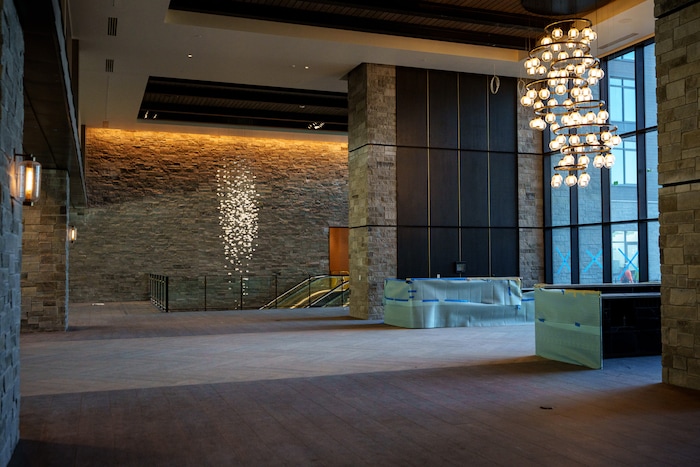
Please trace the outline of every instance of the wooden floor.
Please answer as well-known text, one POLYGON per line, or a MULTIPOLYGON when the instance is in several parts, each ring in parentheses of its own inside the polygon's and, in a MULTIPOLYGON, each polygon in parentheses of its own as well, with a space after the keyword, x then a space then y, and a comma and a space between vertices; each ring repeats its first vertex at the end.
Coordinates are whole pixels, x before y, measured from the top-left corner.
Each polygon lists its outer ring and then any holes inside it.
POLYGON ((317 465, 321 466, 564 465, 700 465, 700 393, 660 383, 660 357, 605 360, 604 370, 590 370, 535 357, 533 325, 482 328, 404 329, 349 318, 345 309, 279 310, 162 314, 146 303, 71 305, 70 332, 21 335, 21 439, 10 466, 61 466, 218 466, 317 465))

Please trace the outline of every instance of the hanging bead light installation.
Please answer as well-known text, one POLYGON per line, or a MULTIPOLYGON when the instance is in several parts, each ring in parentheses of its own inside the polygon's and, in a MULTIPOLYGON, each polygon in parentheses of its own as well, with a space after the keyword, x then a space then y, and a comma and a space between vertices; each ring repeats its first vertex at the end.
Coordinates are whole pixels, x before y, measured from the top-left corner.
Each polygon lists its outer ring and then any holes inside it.
POLYGON ((590 54, 591 43, 597 39, 597 33, 591 29, 592 23, 586 19, 570 19, 552 23, 545 28, 546 35, 529 53, 529 57, 524 64, 528 74, 533 80, 526 85, 525 92, 520 101, 523 106, 532 107, 535 115, 530 122, 531 128, 543 131, 549 124, 551 139, 548 147, 553 151, 559 151, 562 157, 554 168, 556 172, 550 183, 553 188, 558 188, 564 183, 570 187, 577 185, 583 187, 588 185, 591 177, 586 171, 591 163, 597 168, 611 168, 615 161, 611 149, 621 143, 621 139, 616 133, 618 127, 608 124, 609 114, 605 109, 605 102, 595 98, 592 89, 605 76, 598 59, 590 54))

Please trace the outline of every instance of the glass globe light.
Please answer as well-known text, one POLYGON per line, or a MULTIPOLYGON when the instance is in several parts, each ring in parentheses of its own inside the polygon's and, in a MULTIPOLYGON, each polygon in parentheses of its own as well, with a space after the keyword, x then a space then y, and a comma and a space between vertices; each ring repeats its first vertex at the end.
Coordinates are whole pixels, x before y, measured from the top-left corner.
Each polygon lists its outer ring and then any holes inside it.
POLYGON ((550 93, 549 89, 545 88, 541 88, 543 89, 540 89, 539 94, 540 99, 545 100, 546 100, 550 97, 550 93))
POLYGON ((567 100, 564 100, 563 104, 566 109, 569 109, 573 108, 574 104, 570 99, 565 99, 567 100))
POLYGON ((545 115, 545 121, 549 124, 554 123, 556 120, 556 115, 553 113, 550 112, 545 115))
POLYGON ((590 159, 586 154, 579 156, 577 163, 580 165, 587 167, 588 166, 590 162, 590 159))
POLYGON ((581 58, 585 55, 584 54, 583 50, 577 48, 573 53, 573 56, 576 58, 581 58))
POLYGON ((553 43, 551 46, 551 50, 556 53, 560 52, 561 50, 561 44, 557 43, 553 43))
POLYGON ((567 126, 568 126, 572 123, 571 118, 569 114, 564 114, 563 116, 562 114, 561 121, 562 125, 567 126))
POLYGON ((606 121, 607 121, 609 117, 609 113, 605 110, 600 110, 598 113, 598 119, 599 119, 605 122, 606 121))
POLYGON ((537 71, 536 68, 530 67, 528 68, 527 69, 527 74, 530 75, 535 75, 537 71))
POLYGON ((544 75, 546 72, 546 67, 542 65, 541 64, 538 68, 537 66, 537 74, 542 75, 544 75))
POLYGON ((569 136, 569 144, 573 146, 580 144, 580 138, 578 134, 574 134, 569 136))
POLYGON ((577 111, 575 111, 571 114, 571 118, 573 122, 573 123, 578 124, 581 122, 582 118, 581 114, 577 111))
POLYGON ((570 63, 565 67, 565 68, 568 73, 571 73, 575 71, 575 67, 574 64, 570 63))
POLYGON ((556 151, 560 149, 561 147, 560 143, 555 139, 551 141, 550 140, 549 147, 552 151, 556 151))
POLYGON ((590 86, 595 86, 597 85, 599 81, 598 79, 593 77, 589 77, 587 81, 590 86))
POLYGON ((565 182, 565 183, 568 187, 572 187, 576 185, 577 183, 577 179, 576 175, 572 174, 570 174, 566 177, 565 182))
POLYGON ((574 72, 575 72, 577 76, 581 76, 585 73, 586 69, 586 68, 583 64, 579 64, 575 66, 574 72))
POLYGON ((573 42, 568 42, 567 41, 566 46, 569 50, 572 50, 576 48, 576 44, 573 42))
POLYGON ((611 142, 613 146, 618 146, 620 143, 621 145, 621 137, 618 135, 613 135, 610 141, 611 142))
POLYGON ((528 107, 532 105, 533 103, 532 99, 529 98, 529 96, 525 95, 523 96, 522 96, 520 101, 522 106, 528 107))
POLYGON ((570 93, 571 97, 575 98, 579 96, 581 93, 581 89, 577 86, 571 88, 570 93))
POLYGON ((583 188, 587 187, 589 184, 591 178, 589 174, 585 172, 583 172, 579 177, 578 182, 579 186, 583 188))
POLYGON ((574 165, 575 164, 575 160, 574 156, 570 154, 567 154, 562 158, 561 163, 562 161, 561 165, 570 166, 574 165))
POLYGON ((591 31, 591 32, 588 38, 590 41, 594 41, 597 40, 597 33, 595 31, 591 31))
POLYGON ((560 28, 556 28, 552 31, 551 35, 553 39, 558 40, 556 39, 561 39, 563 36, 563 30, 560 28))
POLYGON ((613 154, 609 153, 605 156, 604 161, 604 167, 609 169, 614 165, 615 161, 615 157, 613 154))
POLYGON ((585 115, 585 119, 587 123, 591 124, 596 122, 597 116, 594 112, 590 111, 585 115))
POLYGON ((585 27, 581 32, 582 36, 587 39, 590 38, 591 32, 592 34, 592 29, 589 27, 585 27))
POLYGON ((586 140, 587 144, 591 145, 595 145, 598 144, 598 140, 596 134, 592 133, 590 133, 586 135, 586 140))
POLYGON ((593 161, 593 166, 598 169, 601 169, 605 164, 605 159, 603 155, 599 154, 597 155, 596 155, 593 161))
POLYGON ((566 94, 567 90, 566 86, 562 84, 560 84, 555 87, 555 94, 559 95, 563 95, 566 94))
POLYGON ((553 54, 548 50, 547 50, 543 52, 542 57, 542 61, 547 62, 551 61, 553 57, 553 54))
POLYGON ((545 36, 541 41, 541 45, 547 46, 548 45, 552 43, 552 38, 548 36, 545 36))
POLYGON ((557 188, 561 187, 563 180, 562 176, 558 173, 553 175, 550 184, 552 188, 557 188))
POLYGON ((551 108, 553 108, 559 105, 557 100, 556 98, 552 98, 547 102, 547 106, 551 108))
POLYGON ((531 65, 532 66, 536 67, 540 66, 541 63, 539 59, 540 58, 534 57, 530 59, 531 65))
POLYGON ((550 125, 550 130, 553 132, 557 132, 555 131, 559 130, 560 126, 558 123, 554 123, 550 125))
POLYGON ((537 111, 538 111, 544 108, 544 103, 540 100, 536 100, 533 105, 534 110, 537 111))
POLYGON ((612 134, 608 131, 603 131, 600 138, 604 143, 608 142, 612 138, 612 134))
POLYGON ((573 40, 574 39, 576 39, 579 35, 579 31, 576 27, 572 27, 568 32, 568 37, 573 40))
POLYGON ((558 55, 558 60, 565 60, 569 58, 569 54, 565 51, 560 51, 558 55))
POLYGON ((566 136, 562 134, 556 136, 556 140, 562 145, 566 144, 566 136))
POLYGON ((553 78, 550 78, 547 82, 547 83, 550 88, 554 88, 558 83, 558 80, 553 78))
POLYGON ((538 94, 536 90, 534 89, 529 89, 526 94, 529 98, 533 100, 537 98, 538 94))

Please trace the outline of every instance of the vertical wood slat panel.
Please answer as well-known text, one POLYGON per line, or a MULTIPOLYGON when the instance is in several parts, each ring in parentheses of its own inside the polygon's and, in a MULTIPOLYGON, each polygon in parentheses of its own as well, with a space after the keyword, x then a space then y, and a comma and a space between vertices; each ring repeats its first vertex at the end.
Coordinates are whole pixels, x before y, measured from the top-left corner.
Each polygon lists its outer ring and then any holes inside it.
POLYGON ((458 74, 453 72, 437 71, 430 70, 428 77, 429 142, 430 148, 457 148, 459 140, 459 110, 458 87, 458 74))
POLYGON ((459 228, 436 228, 434 227, 430 229, 430 273, 434 276, 441 275, 441 277, 454 277, 456 276, 454 263, 459 260, 459 228))
POLYGON ((484 151, 488 149, 487 105, 487 81, 486 77, 482 75, 466 74, 459 74, 459 104, 460 126, 460 148, 470 150, 479 150, 484 151))
POLYGON ((429 260, 428 231, 428 227, 397 227, 397 277, 401 278, 416 277, 429 277, 429 260))
POLYGON ((431 149, 429 159, 430 189, 430 226, 457 227, 459 222, 459 156, 457 150, 431 149))
POLYGON ((485 152, 474 152, 462 151, 461 156, 461 166, 460 170, 461 184, 461 201, 460 205, 461 215, 461 225, 465 227, 488 227, 489 221, 488 192, 489 188, 488 165, 488 154, 485 152))
POLYGON ((396 119, 397 131, 396 140, 398 146, 428 147, 428 135, 427 131, 428 121, 427 90, 427 80, 428 74, 427 70, 401 67, 397 67, 396 72, 396 119))
POLYGON ((428 226, 428 148, 414 148, 398 147, 396 161, 397 225, 402 226, 428 226))

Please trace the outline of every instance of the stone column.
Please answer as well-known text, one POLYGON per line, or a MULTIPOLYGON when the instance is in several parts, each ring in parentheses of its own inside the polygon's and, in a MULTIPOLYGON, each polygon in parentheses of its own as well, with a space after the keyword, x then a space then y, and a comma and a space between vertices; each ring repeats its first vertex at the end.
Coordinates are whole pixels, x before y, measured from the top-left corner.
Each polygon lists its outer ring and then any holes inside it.
POLYGON ((383 282, 385 278, 396 276, 397 252, 396 237, 396 91, 395 68, 391 66, 370 64, 362 64, 350 73, 348 89, 349 109, 349 228, 350 272, 352 292, 350 316, 364 319, 376 319, 383 317, 383 282))
POLYGON ((664 382, 700 390, 700 231, 700 109, 699 105, 700 77, 700 36, 697 31, 700 20, 700 2, 680 0, 655 0, 656 42, 659 162, 659 208, 661 264, 662 376, 664 382))
POLYGON ((531 109, 518 104, 517 108, 518 142, 518 208, 520 273, 524 287, 532 287, 537 284, 544 282, 545 277, 544 240, 544 210, 543 163, 542 148, 543 132, 529 128, 529 121, 532 116, 531 109))
POLYGON ((22 312, 21 317, 22 331, 52 331, 65 330, 68 325, 68 270, 68 243, 67 238, 69 195, 69 177, 67 171, 57 170, 42 170, 42 186, 39 201, 33 206, 26 206, 24 214, 22 286, 22 312))
POLYGON ((19 347, 21 298, 20 281, 22 250, 22 204, 12 198, 10 188, 11 164, 13 155, 22 152, 24 113, 23 82, 24 46, 21 28, 13 2, 0 0, 0 60, 2 72, 0 76, 0 467, 8 464, 19 438, 20 386, 20 356, 19 347))

